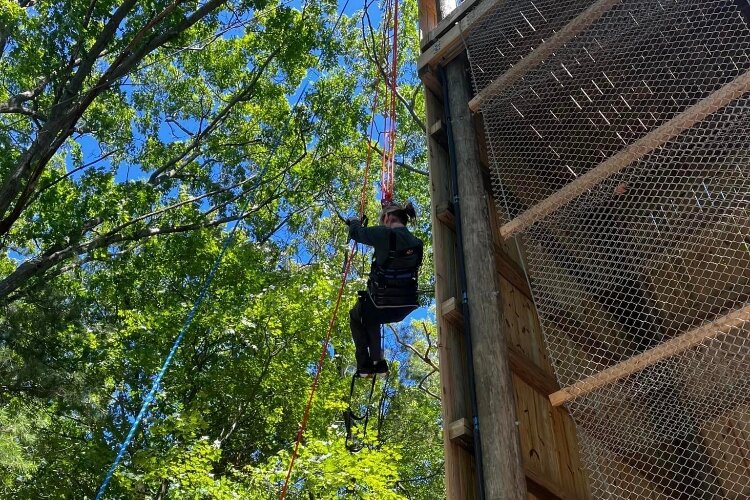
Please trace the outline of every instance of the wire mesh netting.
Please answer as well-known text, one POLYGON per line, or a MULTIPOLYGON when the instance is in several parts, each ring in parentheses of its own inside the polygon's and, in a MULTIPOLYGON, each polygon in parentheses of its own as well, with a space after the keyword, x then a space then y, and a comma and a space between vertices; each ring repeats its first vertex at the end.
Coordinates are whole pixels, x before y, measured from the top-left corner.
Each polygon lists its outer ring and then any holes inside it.
POLYGON ((496 203, 503 224, 541 204, 553 207, 522 228, 530 278, 548 349, 561 386, 569 386, 696 331, 708 332, 703 340, 569 402, 595 498, 750 498, 750 337, 750 221, 750 83, 750 2, 746 0, 623 0, 617 1, 517 0, 502 2, 465 40, 485 128, 496 203), (635 151, 612 170, 602 170, 624 151, 635 151), (559 198, 560 190, 583 185, 574 197, 559 198), (545 44, 559 44, 530 65, 545 44))

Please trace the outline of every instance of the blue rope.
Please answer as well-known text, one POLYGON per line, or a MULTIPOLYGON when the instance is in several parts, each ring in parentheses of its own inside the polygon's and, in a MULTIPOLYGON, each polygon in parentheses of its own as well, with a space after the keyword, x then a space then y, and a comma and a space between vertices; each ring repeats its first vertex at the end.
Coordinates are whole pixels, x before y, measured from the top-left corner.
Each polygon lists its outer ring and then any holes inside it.
MULTIPOLYGON (((129 432, 120 446, 116 456, 96 494, 96 500, 100 500, 136 433, 140 423, 154 399, 161 382, 169 367, 185 335, 193 320, 198 309, 208 293, 209 288, 226 252, 234 239, 236 231, 240 223, 244 218, 254 193, 268 168, 271 160, 286 134, 292 120, 287 120, 282 132, 274 143, 263 166, 257 175, 256 180, 248 191, 249 195, 240 211, 240 216, 225 239, 219 254, 216 258, 182 327, 153 382, 151 389, 144 399, 139 412, 131 426, 129 432)), ((298 107, 306 91, 308 84, 306 80, 294 105, 292 111, 298 107)))
MULTIPOLYGON (((124 455, 136 434, 140 423, 154 400, 160 384, 170 365, 177 351, 201 304, 207 295, 212 281, 230 244, 234 241, 236 231, 240 223, 244 218, 254 193, 268 168, 272 159, 286 134, 292 119, 286 121, 281 133, 272 146, 263 166, 257 175, 256 180, 248 191, 249 196, 240 210, 240 216, 225 239, 219 254, 215 260, 183 325, 160 369, 149 392, 144 399, 138 414, 132 424, 128 433, 119 448, 116 456, 97 492, 95 499, 100 500, 103 496, 110 482, 124 455)), ((292 108, 292 113, 297 109, 305 94, 309 83, 309 79, 306 79, 292 108)), ((346 0, 330 32, 328 42, 332 38, 350 0, 346 0)), ((316 64, 320 63, 324 52, 321 52, 316 64)))

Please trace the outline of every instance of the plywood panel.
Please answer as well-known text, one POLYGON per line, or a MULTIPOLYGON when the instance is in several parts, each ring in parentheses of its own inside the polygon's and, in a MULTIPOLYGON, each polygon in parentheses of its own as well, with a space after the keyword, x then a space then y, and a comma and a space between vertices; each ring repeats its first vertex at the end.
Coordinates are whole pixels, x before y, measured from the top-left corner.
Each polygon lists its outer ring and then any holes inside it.
POLYGON ((750 405, 744 404, 736 409, 713 420, 705 423, 701 431, 706 448, 719 480, 725 498, 737 500, 750 498, 750 405))
POLYGON ((634 468, 631 464, 625 462, 620 456, 613 454, 609 454, 605 457, 600 457, 608 462, 605 466, 617 471, 609 476, 613 479, 609 485, 609 491, 613 497, 622 500, 669 500, 671 497, 662 492, 657 485, 639 473, 638 469, 634 468))
POLYGON ((544 477, 547 481, 557 485, 561 484, 559 457, 557 451, 552 419, 550 417, 550 406, 548 401, 536 391, 514 375, 513 380, 521 448, 525 468, 533 471, 536 475, 544 477))
MULTIPOLYGON (((747 302, 750 297, 750 250, 748 246, 749 230, 745 224, 748 214, 746 210, 737 210, 732 213, 713 220, 704 217, 699 224, 690 223, 691 229, 687 229, 680 239, 674 241, 653 258, 647 272, 650 281, 649 288, 654 301, 659 305, 664 329, 668 336, 673 336, 717 315, 723 314, 739 305, 747 302)), ((695 199, 690 197, 675 205, 673 217, 690 221, 698 216, 695 199)), ((677 232, 677 227, 666 230, 677 232)))
POLYGON ((556 447, 559 458, 561 483, 566 490, 572 492, 577 499, 585 500, 591 498, 587 474, 581 459, 576 438, 576 428, 573 419, 564 409, 556 408, 551 408, 551 417, 555 431, 556 447))

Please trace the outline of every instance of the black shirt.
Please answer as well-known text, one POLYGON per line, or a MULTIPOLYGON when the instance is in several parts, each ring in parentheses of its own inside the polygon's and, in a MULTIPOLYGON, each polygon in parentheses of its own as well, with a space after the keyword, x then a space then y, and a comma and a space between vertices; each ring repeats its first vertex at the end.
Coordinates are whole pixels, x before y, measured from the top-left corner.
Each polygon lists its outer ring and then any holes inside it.
POLYGON ((374 247, 374 262, 379 266, 383 266, 387 261, 388 257, 391 232, 396 235, 396 251, 423 245, 421 240, 412 235, 407 227, 401 227, 391 228, 382 225, 370 227, 362 227, 360 221, 355 220, 350 223, 349 228, 349 237, 357 242, 374 247))

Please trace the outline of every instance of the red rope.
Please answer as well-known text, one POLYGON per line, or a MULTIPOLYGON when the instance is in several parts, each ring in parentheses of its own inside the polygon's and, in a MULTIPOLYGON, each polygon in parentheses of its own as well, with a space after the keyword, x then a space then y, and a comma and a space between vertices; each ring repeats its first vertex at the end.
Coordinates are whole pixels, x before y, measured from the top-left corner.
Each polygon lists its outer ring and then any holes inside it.
MULTIPOLYGON (((342 280, 339 288, 335 305, 333 310, 317 364, 315 374, 301 423, 295 441, 295 445, 284 484, 280 493, 280 500, 285 498, 293 469, 308 420, 315 392, 316 392, 333 330, 352 262, 356 252, 356 242, 352 242, 352 246, 349 252, 342 274, 342 280)), ((368 139, 368 151, 366 161, 363 186, 360 197, 360 218, 364 214, 366 203, 367 190, 372 156, 372 142, 368 139)), ((378 101, 378 86, 376 82, 373 104, 373 113, 370 126, 370 134, 372 134, 375 120, 374 116, 378 101)))
POLYGON ((382 167, 381 180, 382 198, 381 203, 385 206, 393 202, 395 153, 396 147, 396 114, 397 92, 398 42, 398 0, 388 0, 386 4, 387 17, 384 29, 384 45, 387 38, 392 42, 389 48, 390 59, 386 67, 386 84, 388 93, 386 102, 387 108, 384 114, 386 125, 386 133, 382 167), (390 37, 386 34, 391 31, 390 37))
MULTIPOLYGON (((381 202, 383 206, 391 203, 393 199, 396 137, 396 92, 398 53, 398 0, 387 0, 382 44, 383 52, 390 51, 390 60, 386 68, 386 95, 385 102, 387 107, 383 115, 386 126, 381 169, 381 202), (392 30, 392 35, 388 36, 388 30, 392 30), (389 39, 393 44, 389 47, 389 39)), ((342 281, 338 291, 337 298, 322 347, 308 399, 296 438, 293 452, 283 487, 279 499, 284 500, 287 492, 293 469, 308 420, 314 396, 317 388, 338 312, 353 259, 356 252, 356 242, 353 242, 342 273, 342 281)), ((378 90, 379 84, 376 80, 368 143, 368 147, 363 186, 361 193, 359 215, 363 216, 365 210, 367 190, 372 156, 372 136, 375 125, 374 115, 378 105, 378 90)))

